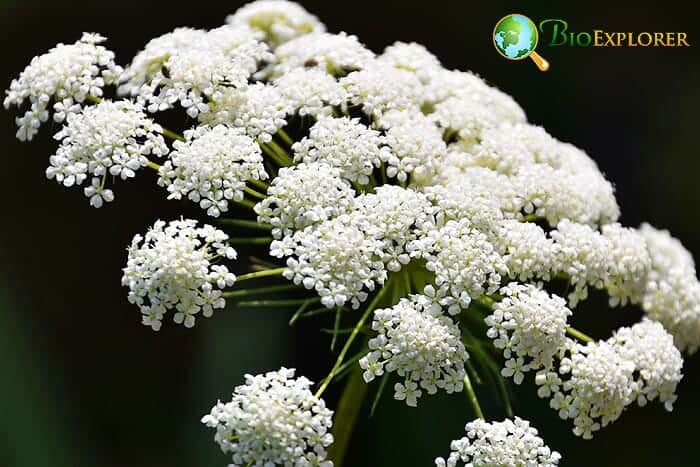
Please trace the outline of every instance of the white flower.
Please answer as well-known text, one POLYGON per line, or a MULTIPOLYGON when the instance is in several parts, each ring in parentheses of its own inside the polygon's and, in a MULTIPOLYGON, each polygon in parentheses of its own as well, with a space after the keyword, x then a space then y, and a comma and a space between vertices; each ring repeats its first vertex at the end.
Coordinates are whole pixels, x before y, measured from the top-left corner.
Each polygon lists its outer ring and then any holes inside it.
POLYGON ((421 391, 412 391, 413 397, 408 397, 408 392, 417 383, 430 394, 436 394, 438 387, 448 393, 459 392, 463 389, 463 380, 465 376, 464 361, 469 357, 462 342, 460 329, 452 319, 442 314, 440 307, 431 302, 430 298, 422 296, 411 296, 410 299, 401 299, 398 304, 390 308, 375 310, 372 328, 378 335, 369 340, 369 352, 358 362, 365 371, 363 375, 365 381, 369 382, 386 371, 395 373, 405 380, 403 384, 397 384, 395 398, 399 400, 406 400, 408 405, 416 406, 416 399, 420 397, 421 391))
POLYGON ((283 98, 287 100, 290 112, 296 112, 303 117, 308 115, 313 117, 326 116, 332 114, 333 108, 343 105, 347 99, 347 92, 339 82, 332 76, 315 68, 298 68, 293 69, 277 78, 274 82, 283 98))
POLYGON ((509 219, 501 222, 494 236, 494 244, 496 249, 502 256, 507 266, 510 278, 523 281, 535 278, 545 280, 551 279, 551 271, 555 263, 556 251, 556 244, 549 238, 541 227, 533 223, 509 219))
POLYGON ((378 58, 379 61, 400 69, 412 72, 424 83, 429 81, 431 77, 442 69, 440 61, 422 45, 415 43, 406 43, 398 41, 393 44, 386 47, 384 51, 378 58))
POLYGON ((673 267, 664 274, 659 276, 654 275, 647 284, 642 303, 643 308, 649 318, 659 322, 673 335, 676 346, 683 351, 693 354, 700 348, 700 284, 694 272, 685 267, 673 267))
POLYGON ((568 298, 573 307, 578 301, 586 298, 588 284, 599 289, 607 288, 611 305, 624 304, 628 301, 637 302, 644 288, 651 263, 644 240, 635 230, 622 227, 618 224, 610 224, 602 226, 602 233, 597 232, 587 225, 573 223, 565 219, 557 225, 557 229, 550 233, 556 247, 554 271, 568 275, 574 288, 568 298))
POLYGON ((383 285, 387 275, 383 262, 376 254, 380 242, 366 234, 350 214, 344 214, 314 226, 310 226, 278 241, 273 241, 270 247, 270 254, 275 257, 287 257, 287 270, 284 276, 297 284, 302 284, 308 289, 314 289, 321 298, 321 303, 328 308, 344 305, 347 301, 356 309, 368 297, 368 291, 374 291, 376 284, 383 285))
POLYGON ((421 397, 422 391, 418 388, 418 384, 412 381, 408 381, 404 384, 400 383, 396 383, 394 386, 394 392, 395 390, 394 399, 401 401, 405 401, 407 406, 413 407, 417 407, 417 399, 421 397))
POLYGON ((425 195, 412 190, 390 185, 384 185, 377 188, 374 193, 363 194, 354 199, 352 216, 355 222, 368 237, 376 239, 380 242, 377 246, 376 252, 385 263, 389 271, 398 271, 411 260, 407 249, 408 245, 419 236, 420 231, 434 229, 435 221, 433 216, 435 209, 425 195))
POLYGON ((322 117, 311 127, 309 135, 292 146, 295 161, 312 162, 324 162, 339 169, 342 177, 361 184, 367 184, 375 167, 379 167, 382 160, 388 157, 384 155, 390 150, 384 144, 384 140, 378 131, 371 129, 360 123, 359 119, 322 117))
POLYGON ((695 272, 695 265, 692 254, 683 246, 679 240, 671 236, 668 230, 659 230, 649 224, 645 223, 640 226, 639 231, 646 241, 648 249, 652 262, 652 269, 653 273, 662 276, 672 269, 677 268, 688 269, 686 270, 695 272))
MULTIPOLYGON (((625 407, 636 399, 640 384, 634 380, 635 363, 619 352, 615 344, 608 342, 594 342, 586 345, 571 343, 570 348, 571 356, 561 359, 559 373, 563 380, 560 386, 553 385, 549 389, 554 393, 549 405, 558 411, 560 417, 573 419, 574 426, 573 433, 586 439, 592 438, 594 432, 618 419, 625 407)), ((536 377, 536 382, 541 383, 544 379, 536 377)))
POLYGON ((93 207, 100 207, 103 202, 94 196, 99 195, 106 201, 114 199, 111 190, 104 190, 105 181, 108 176, 119 177, 123 180, 134 177, 137 170, 147 165, 147 155, 162 156, 168 154, 168 148, 161 134, 163 129, 147 117, 139 105, 128 101, 104 101, 94 106, 85 107, 81 113, 69 115, 63 128, 53 137, 62 143, 49 160, 50 164, 46 171, 47 178, 53 179, 67 187, 82 184, 89 176, 102 180, 96 183, 93 179, 92 186, 84 190, 93 207))
POLYGON ((454 94, 434 106, 434 112, 429 115, 436 124, 445 131, 448 139, 456 138, 467 147, 477 142, 481 136, 484 130, 496 127, 504 123, 516 123, 525 121, 525 113, 511 97, 495 88, 490 87, 476 77, 469 88, 455 91, 454 94))
POLYGON ((375 61, 360 70, 352 72, 340 79, 340 82, 347 91, 350 103, 361 107, 364 113, 375 118, 380 118, 385 113, 392 110, 405 111, 418 111, 422 100, 422 87, 419 79, 411 72, 375 61))
POLYGON ((270 60, 272 56, 266 45, 258 40, 254 31, 245 26, 225 26, 208 32, 182 28, 152 40, 134 59, 123 75, 120 92, 134 95, 147 106, 150 112, 162 111, 172 107, 177 103, 187 110, 188 116, 195 118, 201 113, 210 112, 210 103, 219 101, 229 88, 242 88, 246 86, 249 78, 257 69, 260 62, 270 60))
POLYGON ((169 194, 168 199, 179 199, 185 197, 198 204, 212 217, 217 217, 223 212, 227 212, 229 200, 240 201, 244 198, 244 189, 248 180, 265 180, 268 176, 265 171, 260 148, 253 139, 246 135, 243 129, 219 125, 212 128, 204 126, 185 132, 186 141, 176 141, 169 160, 159 170, 159 185, 167 187, 169 194))
POLYGON ((138 305, 143 315, 143 324, 150 326, 156 331, 160 329, 163 315, 170 309, 175 309, 174 321, 191 328, 195 322, 195 316, 201 311, 203 316, 210 317, 215 309, 224 308, 225 302, 220 289, 232 286, 236 278, 225 266, 214 264, 219 258, 236 259, 237 252, 226 244, 228 237, 225 233, 208 225, 197 227, 197 221, 186 219, 168 222, 157 221, 144 237, 136 235, 129 246, 127 265, 123 270, 122 285, 129 288, 128 300, 132 303, 138 305))
POLYGON ((246 133, 250 136, 266 143, 271 141, 273 134, 286 125, 286 116, 290 111, 289 103, 280 93, 276 86, 268 84, 256 83, 241 89, 227 88, 216 102, 210 104, 208 113, 199 115, 200 122, 211 125, 226 124, 245 129, 246 133))
POLYGON ((469 222, 464 220, 454 221, 450 220, 440 229, 429 232, 426 236, 415 241, 411 247, 412 255, 426 258, 426 268, 435 273, 436 292, 440 303, 452 314, 458 313, 460 309, 468 307, 472 298, 477 298, 486 293, 493 293, 499 289, 502 276, 508 273, 504 260, 495 250, 485 234, 473 228, 469 222))
POLYGON ((105 85, 115 84, 123 70, 114 61, 114 53, 99 44, 106 39, 96 34, 84 33, 80 40, 71 45, 59 44, 44 54, 33 58, 31 62, 18 77, 12 81, 4 99, 4 105, 6 109, 13 105, 20 107, 28 100, 29 108, 21 117, 15 118, 18 129, 16 136, 20 141, 31 140, 42 123, 49 119, 49 107, 54 101, 54 121, 63 122, 68 116, 79 112, 81 105, 88 97, 99 98, 103 95, 103 89, 105 85))
POLYGON ((619 353, 634 363, 637 371, 638 391, 637 401, 641 407, 648 402, 658 398, 668 411, 672 410, 673 404, 677 397, 675 393, 676 386, 682 378, 681 370, 683 365, 683 360, 679 351, 674 345, 672 336, 665 331, 662 325, 647 318, 631 327, 618 329, 610 340, 616 347, 619 353))
POLYGON ((307 11, 299 4, 284 0, 257 0, 241 7, 233 14, 226 18, 227 23, 234 25, 246 25, 262 32, 269 43, 275 46, 305 34, 323 32, 325 28, 318 18, 307 11))
POLYGON ((349 182, 341 178, 339 169, 330 166, 322 162, 302 163, 292 167, 281 168, 276 178, 274 178, 267 191, 267 197, 255 206, 259 222, 271 224, 273 236, 278 239, 285 235, 292 235, 295 230, 301 230, 308 226, 324 221, 350 211, 355 193, 349 182))
POLYGON ((522 212, 545 218, 551 226, 555 226, 560 220, 569 220, 580 223, 594 225, 609 223, 617 219, 619 215, 619 209, 615 199, 613 187, 599 172, 590 170, 573 173, 551 167, 545 164, 533 164, 520 167, 511 179, 514 187, 522 201, 522 212))
POLYGON ((234 467, 256 466, 260 467, 277 465, 305 467, 333 467, 333 462, 326 460, 326 449, 334 440, 330 432, 333 412, 327 408, 323 400, 313 395, 310 390, 312 383, 305 377, 294 378, 295 370, 283 368, 279 370, 259 375, 245 375, 246 383, 235 388, 230 402, 223 403, 219 401, 201 421, 208 427, 216 429, 215 441, 225 453, 231 454, 234 467))
POLYGON ((411 182, 420 185, 428 185, 434 182, 438 172, 438 167, 447 153, 447 148, 438 129, 428 118, 418 111, 389 111, 379 121, 379 126, 385 129, 385 140, 391 151, 384 153, 387 177, 396 178, 400 182, 406 182, 411 174, 411 182))
POLYGON ((677 239, 673 238, 667 231, 657 229, 647 224, 643 224, 638 232, 645 238, 651 260, 651 267, 642 300, 642 306, 648 317, 661 323, 673 336, 677 347, 692 354, 700 347, 700 283, 697 278, 694 262, 692 256, 677 239))
POLYGON ((374 53, 359 42, 356 36, 344 33, 334 34, 318 32, 298 37, 283 44, 275 50, 276 61, 271 68, 270 72, 272 76, 280 76, 295 68, 316 68, 335 76, 342 76, 352 71, 362 69, 374 59, 374 53))
POLYGON ((501 422, 488 422, 478 419, 466 424, 465 429, 467 436, 451 442, 451 452, 447 460, 438 457, 435 461, 436 467, 457 467, 460 462, 467 467, 507 466, 520 467, 555 467, 561 458, 560 454, 546 446, 535 428, 531 427, 528 421, 516 417, 512 420, 506 419, 501 422))
POLYGON ((512 283, 499 291, 505 297, 494 305, 492 313, 483 320, 489 327, 486 335, 494 340, 495 348, 502 349, 506 367, 503 372, 504 376, 516 376, 515 380, 516 384, 521 384, 523 373, 532 370, 551 369, 557 356, 565 349, 567 320, 572 313, 566 306, 565 300, 556 296, 551 296, 545 291, 534 286, 512 283))

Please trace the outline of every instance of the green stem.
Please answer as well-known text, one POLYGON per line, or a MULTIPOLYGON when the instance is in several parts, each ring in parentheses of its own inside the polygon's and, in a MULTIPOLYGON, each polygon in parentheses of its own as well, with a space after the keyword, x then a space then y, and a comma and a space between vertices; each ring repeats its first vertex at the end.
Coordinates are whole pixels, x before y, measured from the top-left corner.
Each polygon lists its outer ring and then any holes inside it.
POLYGON ((245 237, 243 238, 229 238, 227 242, 233 245, 267 245, 273 241, 273 237, 245 237))
POLYGON ((567 327, 566 332, 569 335, 585 343, 590 343, 595 341, 594 339, 580 331, 572 327, 567 327))
POLYGON ((481 419, 485 420, 481 407, 468 375, 465 373, 464 380, 464 384, 466 393, 470 403, 471 404, 476 416, 481 419))
POLYGON ((168 138, 174 140, 181 141, 185 141, 185 138, 181 135, 166 128, 161 127, 162 129, 162 134, 168 138))
POLYGON ((360 319, 356 324, 352 332, 341 350, 333 367, 327 377, 323 381, 316 393, 316 397, 320 397, 326 389, 336 374, 352 344, 367 320, 380 302, 387 290, 389 289, 388 284, 384 284, 373 300, 366 309, 360 319))
POLYGON ((260 143, 260 146, 264 153, 274 161, 278 166, 285 167, 292 164, 287 162, 284 158, 279 156, 268 144, 264 143, 260 143))
POLYGON ((275 276, 282 275, 287 268, 285 267, 281 267, 279 268, 270 269, 259 271, 253 272, 241 275, 236 278, 236 282, 239 282, 247 280, 252 279, 271 276, 275 276))
POLYGON ((284 143, 291 147, 293 145, 294 141, 283 129, 279 129, 277 133, 277 134, 284 143))
POLYGON ((256 288, 248 289, 243 289, 231 291, 223 292, 222 295, 225 298, 231 298, 246 297, 252 295, 258 295, 268 293, 298 289, 299 287, 293 284, 285 284, 281 285, 277 285, 273 286, 256 288))
POLYGON ((308 302, 312 302, 311 303, 320 301, 320 298, 316 298, 314 299, 292 299, 270 300, 263 300, 243 301, 238 303, 238 306, 242 308, 275 307, 282 307, 291 306, 302 305, 308 302))
POLYGON ((258 221, 235 219, 220 219, 218 222, 222 224, 227 225, 239 227, 262 230, 266 230, 268 231, 272 229, 272 225, 256 222, 258 221))
POLYGON ((260 180, 253 178, 250 179, 246 181, 252 185, 253 185, 261 190, 265 191, 269 188, 268 184, 260 180))
POLYGON ((362 370, 358 365, 351 375, 342 392, 336 411, 332 432, 334 440, 328 451, 328 456, 333 462, 335 467, 342 467, 352 433, 356 423, 366 395, 368 386, 362 379, 362 370))
POLYGON ((157 172, 160 170, 161 166, 149 160, 147 163, 147 167, 148 167, 156 171, 157 172))
POLYGON ((244 186, 244 192, 256 198, 263 200, 267 197, 263 194, 257 191, 252 188, 246 186, 245 188, 244 186))
POLYGON ((242 199, 244 200, 238 201, 233 200, 233 202, 239 205, 247 208, 252 209, 255 207, 256 203, 246 199, 242 199))

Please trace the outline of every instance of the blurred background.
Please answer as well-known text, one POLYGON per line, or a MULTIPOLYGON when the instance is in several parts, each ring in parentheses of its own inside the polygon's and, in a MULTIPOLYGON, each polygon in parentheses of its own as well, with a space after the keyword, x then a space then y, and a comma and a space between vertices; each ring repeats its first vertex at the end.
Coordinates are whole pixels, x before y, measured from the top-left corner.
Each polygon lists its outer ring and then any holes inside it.
MULTIPOLYGON (((167 323, 158 334, 139 324, 139 311, 128 303, 120 281, 127 242, 158 218, 171 219, 183 213, 200 214, 173 201, 168 203, 149 172, 116 187, 117 201, 99 210, 91 208, 78 190, 66 190, 43 176, 56 128, 43 128, 35 142, 26 145, 15 140, 14 114, 0 111, 0 137, 4 154, 0 197, 3 201, 0 224, 0 464, 9 467, 59 466, 214 467, 228 464, 199 418, 220 398, 227 399, 245 372, 256 373, 290 365, 317 381, 330 369, 329 337, 318 333, 324 318, 287 328, 288 311, 227 309, 189 330, 167 323)), ((624 225, 638 226, 643 220, 670 229, 700 259, 699 167, 700 39, 697 16, 688 14, 682 2, 591 3, 505 2, 422 1, 384 2, 376 1, 302 2, 334 32, 348 30, 377 52, 396 40, 423 42, 447 67, 473 70, 512 96, 525 108, 531 122, 544 126, 552 135, 586 149, 616 186, 624 225), (515 10, 535 19, 566 18, 572 31, 686 31, 692 48, 537 48, 551 63, 550 72, 540 73, 532 63, 505 61, 492 47, 490 35, 496 20, 515 10)), ((36 56, 59 42, 74 42, 83 30, 103 33, 123 66, 149 39, 181 26, 214 28, 244 2, 111 1, 0 1, 0 28, 3 32, 0 84, 4 87, 36 56)), ((656 404, 644 409, 633 409, 590 441, 577 440, 527 383, 516 391, 515 411, 538 427, 548 444, 564 454, 563 466, 699 466, 695 432, 700 413, 700 355, 687 358, 674 412, 669 414, 656 404)), ((429 466, 435 456, 447 454, 450 440, 461 436, 470 411, 463 394, 425 398, 417 409, 408 410, 387 393, 373 418, 363 411, 346 466, 429 466)), ((641 317, 636 309, 607 310, 603 298, 596 297, 576 315, 576 325, 597 337, 607 337, 614 326, 632 323, 641 317)), ((503 411, 486 400, 487 417, 501 420, 503 411)), ((332 402, 339 388, 334 386, 328 395, 332 402)))

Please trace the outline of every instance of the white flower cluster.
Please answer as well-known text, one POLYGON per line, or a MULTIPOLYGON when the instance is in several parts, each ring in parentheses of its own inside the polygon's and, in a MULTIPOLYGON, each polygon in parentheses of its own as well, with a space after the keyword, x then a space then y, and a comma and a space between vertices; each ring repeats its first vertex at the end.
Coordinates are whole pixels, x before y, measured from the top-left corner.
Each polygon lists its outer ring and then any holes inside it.
POLYGON ((507 275, 507 266, 485 234, 473 228, 467 220, 454 221, 450 220, 441 228, 429 231, 426 235, 412 242, 409 246, 412 255, 426 259, 426 269, 435 273, 435 291, 431 287, 425 292, 436 297, 439 303, 453 315, 468 307, 472 299, 487 293, 496 292, 500 287, 502 278, 507 275))
POLYGON ((533 370, 550 370, 554 363, 554 358, 560 355, 566 347, 566 338, 567 319, 573 313, 566 306, 565 300, 556 296, 551 296, 547 292, 532 285, 512 283, 499 291, 505 297, 495 304, 492 313, 483 320, 489 327, 487 334, 494 342, 495 347, 502 350, 505 361, 505 366, 502 371, 503 376, 512 377, 516 384, 522 384, 525 372, 533 370))
POLYGON ((290 113, 297 112, 301 117, 310 116, 317 118, 330 115, 333 111, 333 107, 341 107, 347 100, 347 92, 339 82, 332 76, 315 68, 296 68, 277 78, 274 82, 281 95, 287 102, 290 113))
POLYGON ((146 156, 151 155, 159 157, 166 155, 169 150, 161 134, 163 129, 147 117, 139 105, 129 101, 104 101, 94 106, 85 107, 81 113, 70 114, 64 127, 53 137, 62 143, 49 160, 50 165, 46 170, 46 176, 67 187, 82 184, 89 176, 93 176, 91 186, 85 188, 84 193, 90 200, 91 205, 97 208, 114 199, 113 191, 104 187, 107 176, 119 177, 123 180, 134 177, 137 170, 147 165, 149 161, 146 156))
POLYGON ((176 141, 169 160, 159 169, 160 178, 157 183, 166 187, 169 193, 168 199, 180 199, 184 196, 200 205, 210 216, 217 217, 223 212, 227 212, 229 200, 240 201, 244 198, 244 189, 248 180, 263 180, 267 179, 260 148, 253 139, 246 135, 243 129, 220 125, 214 127, 200 126, 185 133, 186 141, 176 141))
POLYGON ((229 272, 226 266, 214 263, 220 258, 233 259, 237 257, 236 251, 226 244, 228 237, 225 233, 208 225, 198 226, 195 220, 184 219, 169 222, 157 221, 144 236, 137 234, 129 245, 127 265, 123 270, 122 285, 129 288, 128 301, 139 306, 144 324, 157 331, 161 328, 163 315, 170 309, 177 309, 173 320, 188 327, 194 326, 196 315, 201 311, 203 316, 211 317, 214 309, 224 308, 225 302, 221 289, 232 286, 235 281, 235 275, 229 272))
POLYGON ((644 290, 651 262, 644 239, 637 231, 614 224, 603 225, 600 233, 585 224, 578 224, 565 220, 557 224, 557 229, 550 233, 556 248, 553 272, 567 275, 574 290, 569 295, 569 301, 573 306, 587 297, 587 286, 593 286, 599 289, 606 288, 610 296, 610 305, 626 304, 629 300, 636 303, 644 290))
POLYGON ((216 429, 215 442, 220 445, 223 452, 231 454, 234 467, 266 467, 276 465, 294 467, 333 467, 333 462, 326 460, 326 449, 334 440, 330 432, 333 412, 327 408, 324 401, 314 396, 309 389, 313 383, 304 377, 294 378, 295 369, 284 368, 259 375, 245 375, 246 383, 234 389, 231 401, 224 403, 219 401, 201 421, 208 427, 216 429))
POLYGON ((46 122, 50 116, 49 107, 53 101, 54 117, 55 122, 63 122, 69 115, 79 112, 83 103, 89 96, 96 99, 102 97, 104 86, 115 84, 123 71, 114 61, 114 54, 101 45, 106 39, 98 34, 84 33, 80 40, 71 45, 59 44, 44 54, 33 58, 31 62, 19 76, 12 81, 4 99, 4 106, 7 110, 12 105, 22 107, 28 99, 29 108, 21 117, 15 118, 18 129, 16 136, 21 141, 32 140, 42 122, 46 122))
POLYGON ((467 436, 457 440, 452 441, 450 454, 447 460, 438 457, 435 461, 436 467, 458 467, 460 462, 466 467, 511 466, 516 467, 555 467, 559 462, 562 456, 557 452, 551 450, 538 435, 538 431, 530 425, 528 421, 516 417, 512 419, 506 419, 501 422, 488 422, 478 419, 466 424, 465 429, 467 436))
POLYGON ((301 163, 295 166, 282 168, 267 190, 267 197, 254 207, 259 221, 273 226, 272 235, 278 239, 311 225, 319 223, 350 211, 355 194, 349 182, 341 178, 339 170, 324 163, 301 163))
POLYGON ((440 61, 422 45, 415 43, 406 43, 398 41, 393 44, 385 48, 384 52, 378 58, 379 61, 392 66, 396 68, 412 72, 424 83, 430 82, 431 77, 439 72, 442 68, 440 61))
POLYGON ((388 147, 384 145, 384 141, 378 131, 369 128, 360 123, 358 119, 322 117, 311 127, 309 135, 292 146, 295 161, 312 162, 321 161, 339 169, 342 177, 354 182, 364 185, 369 183, 373 170, 380 165, 382 160, 388 159, 388 147))
POLYGON ((271 242, 270 253, 273 257, 288 257, 284 276, 297 284, 303 284, 305 288, 315 290, 321 298, 321 303, 327 307, 341 306, 348 302, 356 309, 367 299, 368 291, 374 291, 376 284, 383 284, 387 276, 384 264, 376 253, 380 246, 380 241, 365 234, 356 220, 351 214, 343 214, 314 226, 310 226, 280 240, 271 242))
POLYGON ((412 72, 377 62, 373 62, 361 70, 355 71, 342 78, 340 82, 347 91, 350 103, 361 107, 366 114, 379 118, 385 113, 392 110, 402 111, 407 110, 418 110, 422 100, 422 88, 420 80, 412 72))
POLYGON ((594 342, 584 345, 570 342, 568 346, 569 355, 560 360, 558 369, 544 370, 538 373, 535 380, 540 387, 537 394, 541 397, 551 397, 550 406, 557 411, 561 419, 573 419, 574 433, 586 439, 592 438, 594 432, 618 419, 625 408, 636 401, 641 406, 657 398, 670 411, 676 398, 675 389, 682 377, 681 370, 683 362, 680 353, 673 344, 673 339, 660 324, 646 319, 629 328, 620 328, 608 341, 594 342))
POLYGON ((166 110, 179 103, 191 118, 210 112, 210 103, 220 101, 229 88, 246 88, 249 79, 258 69, 260 62, 272 60, 267 44, 258 40, 256 31, 246 26, 235 26, 225 26, 209 31, 180 28, 150 41, 146 46, 133 60, 122 76, 122 84, 119 89, 121 93, 135 96, 146 105, 150 112, 166 110))
POLYGON ((465 374, 464 363, 468 355, 462 342, 460 329, 451 318, 443 314, 441 308, 428 297, 413 294, 409 299, 401 299, 398 304, 390 308, 375 311, 372 326, 377 335, 369 340, 369 352, 358 362, 364 370, 363 377, 367 383, 386 372, 396 372, 405 382, 395 384, 395 399, 404 400, 408 406, 415 406, 422 393, 419 387, 434 395, 439 387, 449 393, 462 391, 465 374))
POLYGON ((302 35, 317 32, 323 32, 325 28, 318 18, 296 3, 284 0, 258 0, 243 6, 226 19, 227 23, 234 25, 246 25, 263 33, 267 42, 273 47, 302 35))
POLYGON ((317 68, 334 76, 341 76, 349 72, 362 69, 375 59, 375 54, 360 43, 356 36, 343 33, 333 34, 322 32, 316 32, 298 37, 283 44, 275 50, 275 61, 267 72, 273 77, 279 76, 297 68, 317 68))
POLYGON ((392 151, 383 153, 387 177, 395 178, 402 183, 408 181, 408 176, 412 175, 411 181, 417 185, 427 185, 433 183, 437 177, 439 165, 447 153, 447 148, 437 127, 424 115, 417 111, 390 111, 381 118, 378 125, 386 127, 385 142, 392 151))
POLYGON ((211 125, 228 124, 245 129, 248 135, 265 143, 270 142, 273 135, 286 124, 286 116, 290 109, 290 103, 283 97, 278 88, 271 84, 255 83, 241 89, 228 88, 222 92, 219 100, 210 104, 208 113, 200 115, 200 122, 211 125))
POLYGON ((681 244, 666 231, 657 229, 645 223, 640 229, 641 235, 645 238, 651 258, 651 269, 642 300, 642 307, 650 318, 661 323, 674 337, 676 346, 691 353, 696 352, 700 346, 700 286, 692 256, 681 244))

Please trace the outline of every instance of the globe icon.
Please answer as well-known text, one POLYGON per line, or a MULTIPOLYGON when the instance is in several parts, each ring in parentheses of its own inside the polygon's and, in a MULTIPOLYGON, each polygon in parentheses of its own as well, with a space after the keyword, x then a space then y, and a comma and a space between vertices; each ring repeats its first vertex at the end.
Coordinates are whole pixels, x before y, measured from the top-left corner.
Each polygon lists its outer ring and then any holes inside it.
POLYGON ((539 37, 537 28, 534 22, 529 18, 521 14, 509 14, 501 19, 496 25, 493 32, 493 38, 494 46, 501 55, 510 60, 520 60, 530 57, 535 63, 541 71, 546 71, 549 66, 548 62, 535 52, 539 37))

